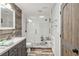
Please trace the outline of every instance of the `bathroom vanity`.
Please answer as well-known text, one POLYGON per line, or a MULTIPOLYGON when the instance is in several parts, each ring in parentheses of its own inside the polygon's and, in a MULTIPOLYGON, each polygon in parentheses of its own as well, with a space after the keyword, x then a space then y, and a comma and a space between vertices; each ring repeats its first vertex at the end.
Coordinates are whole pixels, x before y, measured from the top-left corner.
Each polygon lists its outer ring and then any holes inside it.
POLYGON ((16 37, 11 39, 13 42, 14 43, 8 46, 0 46, 0 56, 26 56, 26 41, 25 37, 16 37))

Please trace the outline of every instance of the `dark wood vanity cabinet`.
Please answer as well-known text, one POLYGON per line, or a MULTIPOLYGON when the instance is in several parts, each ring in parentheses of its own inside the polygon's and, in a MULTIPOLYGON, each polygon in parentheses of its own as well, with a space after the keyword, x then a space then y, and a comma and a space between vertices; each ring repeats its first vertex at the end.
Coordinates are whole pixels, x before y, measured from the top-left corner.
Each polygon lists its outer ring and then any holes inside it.
POLYGON ((22 42, 20 42, 17 47, 17 55, 20 56, 22 55, 22 42))
POLYGON ((26 56, 26 40, 24 40, 18 44, 17 48, 17 52, 18 56, 26 56))
POLYGON ((23 53, 21 53, 23 57, 24 56, 26 55, 26 40, 24 40, 22 44, 22 48, 21 52, 23 53))
POLYGON ((5 53, 0 56, 26 56, 26 39, 22 41, 10 49, 5 53))
POLYGON ((8 52, 9 56, 17 56, 17 46, 15 46, 11 48, 8 52))
POLYGON ((0 56, 8 56, 8 52, 5 52, 5 53, 0 56))

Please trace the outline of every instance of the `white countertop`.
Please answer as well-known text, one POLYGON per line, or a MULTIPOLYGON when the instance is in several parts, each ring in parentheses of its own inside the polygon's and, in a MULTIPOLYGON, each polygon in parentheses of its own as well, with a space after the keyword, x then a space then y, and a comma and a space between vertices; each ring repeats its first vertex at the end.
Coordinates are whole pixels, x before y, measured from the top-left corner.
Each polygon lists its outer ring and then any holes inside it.
POLYGON ((14 46, 16 45, 25 39, 25 37, 16 37, 11 39, 14 43, 13 44, 9 46, 5 46, 5 48, 4 46, 0 46, 1 47, 2 47, 4 48, 0 48, 0 55, 1 55, 6 52, 14 46))

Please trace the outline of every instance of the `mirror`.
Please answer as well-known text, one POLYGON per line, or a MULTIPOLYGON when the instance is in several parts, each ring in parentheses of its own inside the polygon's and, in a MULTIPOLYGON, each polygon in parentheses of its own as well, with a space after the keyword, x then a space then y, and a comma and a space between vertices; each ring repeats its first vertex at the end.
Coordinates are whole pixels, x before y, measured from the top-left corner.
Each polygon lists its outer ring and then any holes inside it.
POLYGON ((0 29, 15 29, 15 11, 11 9, 8 8, 8 6, 9 6, 10 8, 10 5, 9 5, 7 6, 2 4, 0 4, 0 29))

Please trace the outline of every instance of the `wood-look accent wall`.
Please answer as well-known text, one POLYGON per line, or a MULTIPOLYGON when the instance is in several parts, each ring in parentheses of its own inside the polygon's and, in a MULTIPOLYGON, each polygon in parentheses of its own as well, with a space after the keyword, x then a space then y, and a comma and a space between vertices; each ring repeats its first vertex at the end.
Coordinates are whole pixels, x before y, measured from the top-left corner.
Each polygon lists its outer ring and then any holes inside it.
POLYGON ((5 38, 9 36, 10 35, 12 35, 12 31, 15 31, 15 34, 14 34, 17 38, 17 36, 21 37, 22 35, 22 13, 21 9, 14 4, 15 3, 10 3, 12 9, 15 10, 15 29, 13 30, 14 29, 6 30, 0 30, 0 38, 5 38))

